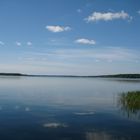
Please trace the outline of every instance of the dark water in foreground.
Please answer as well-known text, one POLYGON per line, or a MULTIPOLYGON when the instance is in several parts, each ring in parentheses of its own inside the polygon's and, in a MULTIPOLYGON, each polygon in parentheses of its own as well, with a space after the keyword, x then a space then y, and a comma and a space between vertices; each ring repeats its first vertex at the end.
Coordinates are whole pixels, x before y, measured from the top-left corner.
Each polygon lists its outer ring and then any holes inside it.
POLYGON ((131 91, 140 90, 140 80, 133 80, 92 78, 73 78, 37 77, 0 77, 0 139, 3 140, 140 140, 140 113, 138 109, 137 112, 131 112, 123 108, 120 101, 121 93, 124 92, 131 91))

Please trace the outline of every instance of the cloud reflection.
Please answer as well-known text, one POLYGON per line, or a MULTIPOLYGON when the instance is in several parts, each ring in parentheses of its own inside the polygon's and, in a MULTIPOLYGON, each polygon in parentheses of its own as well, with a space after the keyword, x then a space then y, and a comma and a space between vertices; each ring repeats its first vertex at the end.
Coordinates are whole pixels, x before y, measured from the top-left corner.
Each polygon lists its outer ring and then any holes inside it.
POLYGON ((51 123, 47 123, 43 124, 43 127, 50 128, 61 128, 59 127, 64 128, 69 126, 63 123, 59 123, 53 122, 51 123))
POLYGON ((31 108, 27 107, 26 106, 25 111, 29 112, 31 110, 29 109, 31 108))
POLYGON ((127 140, 130 139, 128 140, 132 139, 128 137, 129 136, 125 137, 119 136, 111 134, 104 132, 87 132, 86 135, 86 140, 127 140))
POLYGON ((94 115, 96 113, 94 112, 77 112, 73 114, 83 116, 86 115, 94 115))
POLYGON ((3 109, 0 105, 0 111, 3 109))

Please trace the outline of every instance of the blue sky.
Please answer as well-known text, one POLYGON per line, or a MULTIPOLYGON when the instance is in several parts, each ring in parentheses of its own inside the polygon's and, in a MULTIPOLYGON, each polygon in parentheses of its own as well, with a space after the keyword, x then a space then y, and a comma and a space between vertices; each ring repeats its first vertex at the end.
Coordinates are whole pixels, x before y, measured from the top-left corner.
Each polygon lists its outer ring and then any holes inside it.
POLYGON ((124 73, 140 73, 140 31, 139 27, 140 23, 140 0, 131 0, 91 0, 0 0, 0 72, 16 72, 34 74, 63 74, 86 75, 111 74, 124 73))

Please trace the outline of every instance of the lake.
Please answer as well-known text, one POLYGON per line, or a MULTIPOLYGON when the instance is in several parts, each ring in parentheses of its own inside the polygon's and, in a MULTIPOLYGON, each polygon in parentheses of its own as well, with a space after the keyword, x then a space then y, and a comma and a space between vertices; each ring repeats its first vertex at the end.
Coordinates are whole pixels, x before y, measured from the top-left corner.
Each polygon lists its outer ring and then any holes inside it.
POLYGON ((140 80, 115 78, 81 78, 75 77, 35 77, 1 76, 0 79, 0 136, 1 140, 140 140, 140 112, 139 108, 135 111, 130 111, 124 108, 122 103, 120 102, 121 96, 123 92, 134 91, 140 91, 140 80))

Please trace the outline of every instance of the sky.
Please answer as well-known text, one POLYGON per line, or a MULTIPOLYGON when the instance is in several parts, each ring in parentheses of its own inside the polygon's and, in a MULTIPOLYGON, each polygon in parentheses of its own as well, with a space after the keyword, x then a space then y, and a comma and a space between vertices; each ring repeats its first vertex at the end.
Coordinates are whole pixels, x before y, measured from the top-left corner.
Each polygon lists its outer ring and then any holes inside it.
POLYGON ((74 0, 0 0, 0 72, 8 72, 32 74, 66 75, 94 75, 107 74, 130 73, 140 73, 140 0, 74 0))

